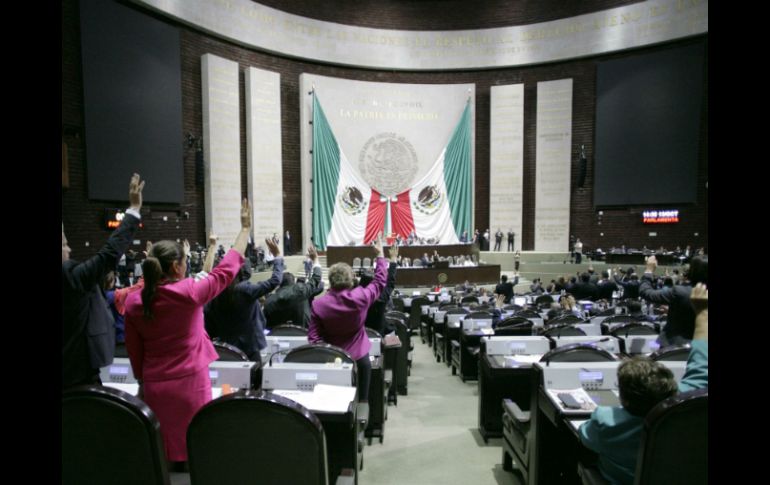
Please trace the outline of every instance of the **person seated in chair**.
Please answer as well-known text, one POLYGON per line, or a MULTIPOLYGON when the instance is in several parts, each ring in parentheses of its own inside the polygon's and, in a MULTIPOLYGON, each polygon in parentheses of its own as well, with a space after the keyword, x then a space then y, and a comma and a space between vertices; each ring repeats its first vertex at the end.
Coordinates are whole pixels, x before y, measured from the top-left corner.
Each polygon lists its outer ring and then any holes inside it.
POLYGON ((621 407, 598 406, 589 419, 579 429, 580 440, 586 447, 599 454, 599 470, 604 477, 614 484, 633 484, 645 415, 661 401, 680 392, 690 391, 708 386, 708 290, 701 283, 692 290, 691 299, 697 315, 694 337, 684 377, 678 387, 671 371, 662 364, 645 357, 637 357, 623 362, 618 368, 618 384, 620 395, 621 407))

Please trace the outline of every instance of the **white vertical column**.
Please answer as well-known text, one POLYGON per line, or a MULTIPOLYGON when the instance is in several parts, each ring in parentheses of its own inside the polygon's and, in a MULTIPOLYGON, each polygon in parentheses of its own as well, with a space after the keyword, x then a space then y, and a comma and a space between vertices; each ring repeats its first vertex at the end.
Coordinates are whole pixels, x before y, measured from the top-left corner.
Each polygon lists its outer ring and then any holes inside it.
POLYGON ((256 245, 264 245, 263 239, 276 232, 283 243, 284 238, 283 219, 282 161, 280 87, 280 74, 250 67, 245 73, 245 84, 247 136, 247 183, 248 197, 252 204, 253 219, 252 226, 256 245))
POLYGON ((560 252, 569 250, 570 204, 572 99, 573 85, 572 78, 538 83, 536 127, 536 186, 535 215, 535 250, 560 252))
POLYGON ((494 235, 499 227, 504 234, 501 248, 507 249, 507 233, 512 229, 515 234, 514 250, 520 249, 522 238, 523 190, 523 122, 524 84, 491 86, 490 145, 490 240, 494 235))
POLYGON ((207 230, 213 230, 225 248, 229 248, 240 230, 240 210, 241 190, 238 63, 209 54, 204 54, 202 58, 202 94, 203 128, 205 167, 205 205, 207 230))

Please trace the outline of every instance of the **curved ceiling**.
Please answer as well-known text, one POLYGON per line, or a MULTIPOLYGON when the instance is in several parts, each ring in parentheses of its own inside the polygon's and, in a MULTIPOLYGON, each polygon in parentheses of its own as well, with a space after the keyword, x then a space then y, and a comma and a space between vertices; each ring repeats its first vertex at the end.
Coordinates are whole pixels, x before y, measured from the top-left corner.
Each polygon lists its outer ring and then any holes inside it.
POLYGON ((289 13, 318 20, 371 28, 405 30, 448 30, 481 29, 529 24, 562 19, 636 3, 643 0, 597 0, 589 1, 539 0, 382 0, 378 1, 366 0, 260 0, 253 2, 289 13))

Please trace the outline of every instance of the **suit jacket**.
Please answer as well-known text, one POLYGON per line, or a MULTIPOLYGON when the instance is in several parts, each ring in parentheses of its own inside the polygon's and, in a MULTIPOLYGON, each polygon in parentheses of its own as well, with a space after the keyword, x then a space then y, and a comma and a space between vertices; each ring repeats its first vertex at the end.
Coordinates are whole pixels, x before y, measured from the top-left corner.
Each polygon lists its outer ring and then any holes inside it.
POLYGON ((612 294, 617 290, 617 286, 614 282, 607 280, 602 280, 597 285, 599 293, 598 296, 599 299, 604 299, 608 301, 612 301, 612 294))
POLYGON ((387 261, 383 256, 376 259, 376 268, 374 279, 365 287, 357 287, 339 290, 331 289, 324 295, 313 302, 308 334, 309 343, 325 342, 345 349, 356 360, 368 354, 371 345, 366 334, 364 323, 368 309, 379 296, 386 284, 388 268, 387 261))
POLYGON ((615 282, 624 288, 624 298, 631 298, 635 299, 639 297, 640 280, 634 281, 623 281, 618 279, 617 275, 614 275, 615 282))
POLYGON ((127 296, 125 317, 126 345, 135 378, 150 381, 158 381, 181 378, 195 373, 219 358, 204 327, 203 306, 213 299, 231 283, 245 260, 239 253, 231 249, 207 276, 197 281, 193 277, 157 286, 152 305, 154 318, 150 321, 144 317, 140 291, 134 292, 127 296))
MULTIPOLYGON (((632 415, 622 407, 599 406, 592 414, 590 420, 579 427, 579 434, 582 442, 585 446, 599 454, 599 468, 603 476, 613 483, 632 485, 636 468, 636 462, 640 444, 644 418, 632 415)), ((684 392, 708 386, 708 340, 697 340, 692 342, 692 347, 685 374, 679 385, 679 392, 684 392)))
POLYGON ((91 361, 88 344, 88 334, 96 335, 112 331, 114 337, 114 321, 100 288, 104 275, 115 268, 119 259, 129 246, 139 225, 139 219, 127 213, 120 225, 111 235, 105 245, 96 255, 81 263, 74 260, 68 260, 62 264, 62 388, 79 384, 93 382, 100 370, 91 361))
POLYGON ((270 279, 254 284, 244 280, 234 286, 231 301, 225 293, 219 296, 206 305, 204 310, 206 330, 210 337, 217 338, 226 343, 236 346, 246 354, 253 362, 260 358, 259 351, 267 346, 264 332, 265 326, 265 316, 258 298, 269 293, 280 284, 284 266, 284 261, 282 257, 274 259, 273 272, 270 279))
POLYGON ((514 293, 514 286, 518 283, 519 279, 517 275, 512 283, 510 280, 504 283, 499 283, 496 287, 494 293, 497 294, 505 295, 505 299, 504 301, 506 304, 510 302, 513 297, 514 293))
POLYGON ((297 283, 278 288, 274 293, 267 298, 264 310, 268 329, 278 325, 290 321, 294 324, 307 328, 310 320, 310 305, 312 297, 323 289, 321 266, 315 266, 310 280, 305 283, 297 283))
POLYGON ((397 263, 389 262, 388 273, 386 285, 378 298, 370 307, 367 312, 365 323, 365 327, 374 329, 382 335, 384 335, 396 329, 387 327, 386 323, 385 314, 387 311, 387 305, 390 300, 393 289, 394 289, 397 269, 397 263))
POLYGON ((573 295, 576 300, 589 300, 594 301, 598 299, 599 294, 599 290, 597 286, 589 282, 584 284, 582 281, 576 283, 568 288, 567 291, 573 295))
POLYGON ((649 302, 669 305, 667 323, 661 332, 658 341, 662 346, 679 344, 684 343, 692 339, 694 331, 695 319, 695 313, 690 301, 691 286, 677 285, 673 287, 665 287, 659 290, 654 290, 652 286, 652 273, 645 273, 642 277, 639 292, 640 296, 649 302))

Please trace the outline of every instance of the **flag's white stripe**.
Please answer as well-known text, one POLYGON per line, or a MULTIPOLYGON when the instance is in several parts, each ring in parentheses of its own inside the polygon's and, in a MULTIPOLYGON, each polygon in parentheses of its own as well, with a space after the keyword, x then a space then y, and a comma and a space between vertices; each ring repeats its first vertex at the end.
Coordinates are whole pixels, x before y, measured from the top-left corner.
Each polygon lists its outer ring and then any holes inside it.
POLYGON ((422 179, 414 185, 414 189, 410 190, 410 206, 415 226, 416 236, 427 239, 432 238, 437 240, 439 244, 458 244, 459 242, 452 220, 450 207, 444 177, 444 166, 445 148, 441 153, 438 159, 422 179), (440 195, 440 201, 437 209, 425 209, 415 205, 422 190, 426 187, 435 186, 440 195))
POLYGON ((331 228, 327 241, 327 246, 345 246, 352 242, 357 245, 362 245, 365 233, 367 219, 371 196, 371 189, 369 185, 347 159, 340 146, 338 146, 340 157, 340 171, 336 196, 334 203, 334 211, 331 228), (357 187, 364 199, 364 206, 355 214, 350 214, 341 203, 341 199, 347 187, 357 187))

